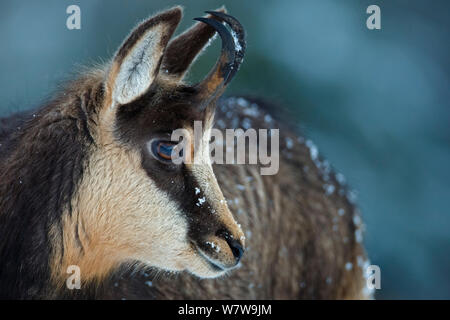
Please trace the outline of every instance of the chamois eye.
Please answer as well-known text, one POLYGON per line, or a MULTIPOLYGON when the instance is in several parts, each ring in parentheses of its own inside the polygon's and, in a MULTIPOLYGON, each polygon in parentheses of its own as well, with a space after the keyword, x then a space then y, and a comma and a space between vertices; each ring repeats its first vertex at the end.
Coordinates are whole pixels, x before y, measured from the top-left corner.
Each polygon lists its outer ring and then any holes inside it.
POLYGON ((172 159, 173 151, 177 144, 173 142, 169 141, 166 141, 156 140, 151 143, 151 147, 153 155, 158 159, 165 162, 173 160, 172 159))

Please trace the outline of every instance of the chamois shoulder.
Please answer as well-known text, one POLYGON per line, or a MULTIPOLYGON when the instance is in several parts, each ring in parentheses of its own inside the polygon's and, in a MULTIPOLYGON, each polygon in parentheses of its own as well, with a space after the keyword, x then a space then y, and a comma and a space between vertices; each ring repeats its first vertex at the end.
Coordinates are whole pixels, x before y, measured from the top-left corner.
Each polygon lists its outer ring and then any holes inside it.
POLYGON ((0 118, 0 157, 4 156, 7 152, 9 145, 9 141, 12 134, 16 131, 21 129, 24 125, 27 120, 32 116, 30 111, 23 111, 25 112, 16 113, 8 117, 0 118))
POLYGON ((315 143, 301 132, 300 125, 291 121, 286 111, 280 106, 273 102, 258 98, 236 96, 223 99, 219 101, 216 113, 215 127, 221 130, 241 128, 245 130, 252 128, 256 130, 263 129, 269 130, 274 129, 279 129, 279 150, 280 162, 302 175, 298 178, 308 183, 308 190, 315 190, 329 197, 336 197, 336 199, 345 203, 351 211, 358 211, 355 205, 356 201, 356 194, 347 183, 345 176, 334 168, 327 159, 320 154, 319 149, 315 143))
MULTIPOLYGON (((319 152, 318 148, 313 141, 302 134, 297 124, 291 122, 281 115, 280 107, 264 100, 239 97, 232 97, 219 102, 216 117, 216 127, 222 130, 240 128, 245 129, 279 129, 279 172, 272 176, 261 176, 249 165, 240 168, 215 166, 215 170, 226 197, 230 199, 229 206, 235 212, 244 214, 241 203, 254 199, 247 209, 247 214, 257 216, 259 220, 270 216, 272 228, 276 229, 275 225, 279 225, 280 230, 273 232, 274 241, 285 234, 292 235, 296 232, 289 231, 290 225, 303 226, 302 235, 298 241, 304 236, 316 240, 312 242, 290 244, 290 238, 285 238, 286 244, 281 248, 289 258, 281 268, 286 271, 293 261, 299 260, 297 265, 303 265, 304 271, 300 278, 300 294, 293 288, 293 294, 304 298, 313 296, 317 298, 330 296, 330 292, 342 298, 370 297, 371 292, 361 291, 360 282, 353 280, 363 278, 364 271, 369 263, 362 247, 364 228, 360 211, 356 204, 356 194, 347 183, 344 175, 338 172, 319 152), (310 252, 309 262, 303 262, 300 252, 310 252), (317 286, 304 290, 304 284, 317 281, 317 286), (318 269, 316 264, 320 264, 321 275, 313 275, 312 271, 318 269), (278 199, 278 205, 274 206, 277 191, 284 195, 278 199), (267 191, 264 197, 258 196, 262 189, 267 191), (282 223, 285 219, 290 221, 289 225, 282 223), (333 245, 334 251, 325 248, 333 245), (342 274, 337 275, 338 270, 343 270, 342 274)), ((263 241, 271 236, 266 232, 262 237, 260 232, 253 230, 253 237, 247 241, 263 241)), ((244 228, 249 231, 249 224, 241 217, 244 228)), ((250 229, 258 228, 258 223, 250 229)), ((285 293, 287 287, 282 287, 285 293)))

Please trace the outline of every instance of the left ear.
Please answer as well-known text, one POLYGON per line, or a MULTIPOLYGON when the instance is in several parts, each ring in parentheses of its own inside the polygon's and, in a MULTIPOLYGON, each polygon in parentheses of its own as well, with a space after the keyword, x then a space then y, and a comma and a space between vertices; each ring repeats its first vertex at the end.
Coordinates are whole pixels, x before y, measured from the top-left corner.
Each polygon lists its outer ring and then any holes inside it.
POLYGON ((182 16, 182 11, 181 7, 176 7, 159 14, 146 20, 135 28, 130 35, 124 42, 114 57, 106 82, 106 87, 110 94, 113 101, 119 104, 126 104, 132 102, 144 94, 149 88, 155 79, 159 71, 163 54, 169 40, 176 28, 182 16))

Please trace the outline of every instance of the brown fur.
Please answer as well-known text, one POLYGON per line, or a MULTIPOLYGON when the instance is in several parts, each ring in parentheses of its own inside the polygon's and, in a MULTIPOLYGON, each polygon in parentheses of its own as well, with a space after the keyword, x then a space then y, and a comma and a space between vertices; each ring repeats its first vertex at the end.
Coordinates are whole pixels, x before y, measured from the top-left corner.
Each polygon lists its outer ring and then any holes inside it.
MULTIPOLYGON (((337 181, 333 172, 329 173, 330 181, 325 180, 323 172, 311 158, 310 150, 305 144, 305 140, 279 123, 273 122, 268 125, 263 119, 266 113, 261 110, 261 117, 251 118, 253 128, 280 128, 280 141, 290 138, 295 142, 291 150, 282 144, 279 174, 272 176, 260 176, 259 166, 243 165, 216 165, 214 169, 217 179, 233 213, 247 235, 247 249, 240 268, 231 272, 228 276, 212 280, 202 280, 187 274, 163 276, 146 269, 139 273, 126 274, 113 279, 105 294, 107 298, 151 299, 372 299, 370 291, 365 289, 365 268, 367 259, 363 246, 356 240, 355 232, 363 227, 355 217, 360 213, 347 198, 348 189, 337 181), (323 185, 327 183, 334 185, 337 191, 327 196, 323 185), (337 211, 344 208, 345 213, 341 216, 337 211), (347 270, 346 263, 352 263, 352 268, 347 270), (239 190, 236 185, 244 186, 245 190, 239 190)), ((244 109, 236 103, 236 98, 223 102, 226 107, 216 118, 226 122, 226 128, 232 124, 224 114, 231 111, 234 117, 249 118, 244 109)))
MULTIPOLYGON (((205 86, 191 87, 180 81, 185 71, 214 32, 209 26, 197 25, 166 46, 181 17, 181 8, 174 8, 145 21, 132 32, 107 68, 90 72, 76 80, 34 118, 28 121, 23 134, 6 131, 0 139, 9 139, 12 146, 0 168, 0 194, 0 228, 19 228, 19 219, 37 239, 22 237, 18 229, 0 248, 0 256, 9 259, 0 269, 0 281, 10 286, 17 281, 6 280, 8 275, 18 271, 10 261, 22 266, 22 258, 14 258, 11 242, 18 238, 21 257, 30 252, 39 255, 28 243, 45 250, 46 255, 27 262, 27 272, 40 261, 42 266, 38 276, 39 285, 35 285, 31 274, 13 294, 1 287, 1 295, 24 298, 94 298, 223 299, 368 298, 363 274, 366 258, 360 239, 362 229, 358 211, 347 198, 348 192, 326 163, 315 156, 314 147, 283 123, 268 119, 265 103, 242 99, 221 100, 215 117, 219 128, 232 128, 250 120, 253 128, 280 128, 281 149, 280 170, 275 176, 260 176, 259 165, 210 165, 208 149, 217 92, 223 92, 224 73, 218 68, 205 86), (182 127, 192 134, 194 121, 201 120, 205 127, 199 148, 200 162, 177 167, 172 164, 162 164, 148 148, 149 142, 182 127), (80 266, 83 289, 72 292, 64 286, 69 265, 80 266), (42 179, 27 161, 27 153, 39 159, 43 154, 49 163, 40 162, 40 168, 50 171, 42 179), (49 185, 50 196, 32 188, 38 178, 49 185), (184 43, 192 50, 179 59, 174 58, 184 43), (246 246, 246 252, 237 269, 232 270, 241 257, 236 252, 246 246), (65 167, 71 149, 76 160, 72 167, 65 167), (16 179, 27 168, 26 185, 16 179), (205 244, 213 241, 221 250, 215 251, 205 244), (138 68, 150 73, 135 79, 138 68), (158 70, 161 63, 168 69, 167 74, 158 70), (66 144, 59 148, 58 144, 63 138, 66 144), (45 225, 39 225, 40 218, 45 218, 45 225), (29 200, 33 205, 31 210, 26 205, 29 200), (28 219, 36 224, 28 227, 28 219), (195 202, 202 196, 202 204, 195 202), (7 200, 19 198, 16 203, 7 200), (151 279, 151 286, 144 284, 151 279)), ((222 55, 219 66, 227 66, 226 55, 222 55)))

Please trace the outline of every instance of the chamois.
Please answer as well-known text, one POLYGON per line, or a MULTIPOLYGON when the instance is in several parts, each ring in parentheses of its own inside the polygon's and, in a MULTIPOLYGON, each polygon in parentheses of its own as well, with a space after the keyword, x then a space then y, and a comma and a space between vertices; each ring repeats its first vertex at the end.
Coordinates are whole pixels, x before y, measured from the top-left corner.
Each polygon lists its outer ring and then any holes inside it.
POLYGON ((368 263, 361 241, 363 224, 340 174, 335 174, 328 163, 320 158, 315 145, 270 113, 275 107, 263 100, 238 97, 220 98, 242 62, 246 44, 242 25, 222 8, 198 20, 192 28, 170 40, 182 16, 181 7, 175 7, 145 20, 135 28, 106 66, 86 73, 71 82, 49 102, 39 109, 0 120, 0 298, 17 299, 93 298, 102 299, 239 299, 348 299, 371 298, 371 293, 366 289, 363 269, 368 263), (245 125, 258 129, 280 128, 280 145, 279 172, 275 175, 260 175, 261 165, 212 165, 208 153, 211 128, 233 128, 245 125), (222 52, 213 70, 199 84, 189 85, 182 80, 192 63, 217 32, 222 40, 222 52), (199 163, 176 164, 170 159, 178 143, 170 139, 173 130, 183 128, 193 141, 193 121, 201 121, 204 126, 198 147, 199 163), (80 267, 81 289, 70 289, 66 284, 68 267, 74 265, 80 267))

